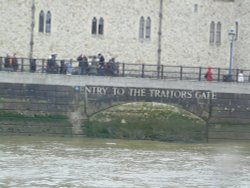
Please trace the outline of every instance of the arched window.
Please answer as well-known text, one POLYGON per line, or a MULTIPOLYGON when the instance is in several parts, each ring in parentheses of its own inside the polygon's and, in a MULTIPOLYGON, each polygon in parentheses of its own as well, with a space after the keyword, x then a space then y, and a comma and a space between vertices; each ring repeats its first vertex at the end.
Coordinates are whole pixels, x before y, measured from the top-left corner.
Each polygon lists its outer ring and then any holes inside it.
POLYGON ((45 11, 41 10, 39 16, 39 32, 42 32, 43 34, 44 30, 44 12, 45 11))
POLYGON ((238 40, 239 34, 239 22, 237 20, 235 23, 235 29, 236 35, 235 36, 235 40, 238 40))
POLYGON ((215 23, 213 22, 211 22, 210 27, 210 41, 209 39, 210 44, 213 44, 215 40, 215 23))
POLYGON ((221 44, 221 24, 222 23, 218 22, 216 28, 216 44, 221 44))
POLYGON ((98 29, 98 33, 99 35, 103 35, 104 31, 104 22, 103 18, 100 18, 99 20, 98 29))
POLYGON ((151 37, 151 21, 150 17, 148 17, 146 23, 146 33, 145 38, 150 39, 151 37))
POLYGON ((97 19, 95 17, 92 19, 92 23, 91 32, 94 36, 95 35, 97 34, 97 19))
POLYGON ((48 11, 46 17, 46 33, 51 33, 51 19, 52 15, 51 17, 51 13, 52 12, 48 11))
POLYGON ((144 37, 144 17, 142 17, 140 18, 139 29, 139 39, 143 39, 144 37))

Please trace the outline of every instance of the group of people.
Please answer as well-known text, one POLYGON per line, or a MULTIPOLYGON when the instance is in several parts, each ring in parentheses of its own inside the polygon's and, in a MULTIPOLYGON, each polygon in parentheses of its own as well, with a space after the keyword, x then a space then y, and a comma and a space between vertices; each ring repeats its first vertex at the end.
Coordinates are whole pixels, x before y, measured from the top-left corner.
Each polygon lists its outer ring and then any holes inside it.
POLYGON ((45 69, 47 73, 57 73, 70 75, 74 74, 83 75, 91 75, 89 74, 98 75, 102 75, 102 76, 106 75, 113 76, 118 74, 118 63, 115 62, 115 58, 111 58, 108 62, 105 62, 105 59, 103 55, 99 53, 97 56, 93 56, 93 59, 89 62, 88 58, 85 54, 80 54, 76 59, 77 63, 78 61, 78 67, 72 65, 76 62, 72 59, 68 60, 61 60, 60 63, 60 67, 57 63, 56 56, 56 54, 52 54, 47 61, 45 69))
MULTIPOLYGON (((207 81, 212 81, 213 79, 212 73, 212 69, 209 65, 207 72, 205 74, 205 76, 204 76, 207 81)), ((243 70, 240 70, 239 74, 238 72, 237 82, 244 82, 244 77, 243 70)), ((232 75, 226 75, 226 77, 222 79, 224 79, 224 81, 232 81, 232 75)))
POLYGON ((111 58, 108 62, 106 62, 104 56, 100 53, 96 56, 98 57, 94 57, 94 61, 93 59, 90 64, 88 61, 88 59, 85 55, 81 54, 77 57, 78 65, 78 74, 93 74, 100 75, 104 76, 105 75, 113 76, 118 74, 118 65, 115 61, 115 58, 111 58))
POLYGON ((89 68, 88 58, 84 55, 82 54, 77 57, 78 65, 78 74, 81 75, 86 74, 88 72, 89 68))
POLYGON ((57 59, 56 61, 57 54, 54 54, 50 55, 47 61, 45 69, 47 73, 58 73, 59 67, 58 63, 57 65, 57 59))
MULTIPOLYGON (((89 61, 86 55, 80 54, 76 59, 76 60, 71 59, 69 60, 57 60, 57 54, 51 54, 47 60, 46 62, 43 70, 47 73, 52 73, 57 74, 57 73, 70 75, 74 74, 83 75, 87 75, 91 74, 96 75, 108 75, 113 76, 118 74, 118 63, 116 63, 114 58, 112 58, 107 62, 105 62, 105 60, 104 56, 100 53, 96 56, 92 56, 93 58, 89 63, 89 61), (78 66, 74 63, 77 63, 78 61, 78 66)), ((19 68, 18 60, 15 53, 11 56, 7 54, 3 62, 3 66, 6 70, 13 71, 17 71, 19 68)), ((33 58, 29 60, 29 70, 33 73, 37 71, 37 58, 33 58)))
POLYGON ((98 75, 106 75, 113 76, 117 74, 118 74, 118 69, 119 71, 118 65, 115 61, 115 58, 111 58, 108 62, 105 62, 105 59, 102 54, 98 54, 99 61, 98 70, 98 75))

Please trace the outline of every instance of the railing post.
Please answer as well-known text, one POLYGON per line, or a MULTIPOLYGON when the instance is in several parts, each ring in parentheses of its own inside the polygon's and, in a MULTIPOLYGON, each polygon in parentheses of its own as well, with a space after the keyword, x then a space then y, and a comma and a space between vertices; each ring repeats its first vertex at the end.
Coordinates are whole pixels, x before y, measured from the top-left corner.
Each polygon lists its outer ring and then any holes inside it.
POLYGON ((217 81, 220 82, 220 71, 221 73, 220 69, 221 68, 218 68, 217 81))
POLYGON ((141 77, 144 78, 144 72, 145 66, 146 65, 142 64, 142 72, 141 77))
POLYGON ((238 82, 239 69, 237 69, 236 72, 236 76, 235 81, 238 82))
POLYGON ((201 78, 202 74, 201 76, 202 72, 202 68, 200 66, 199 68, 199 75, 198 80, 201 81, 201 78))
POLYGON ((0 57, 0 72, 2 69, 3 61, 3 57, 0 57))
POLYGON ((183 78, 183 68, 184 67, 180 66, 180 80, 184 79, 183 78))
POLYGON ((157 79, 161 78, 160 77, 160 67, 161 69, 160 65, 157 65, 157 79))
POLYGON ((21 58, 21 72, 25 71, 24 70, 24 58, 21 58))
POLYGON ((124 78, 125 74, 125 63, 122 63, 122 75, 124 78))
POLYGON ((163 79, 164 75, 164 67, 165 66, 161 65, 161 79, 163 79))

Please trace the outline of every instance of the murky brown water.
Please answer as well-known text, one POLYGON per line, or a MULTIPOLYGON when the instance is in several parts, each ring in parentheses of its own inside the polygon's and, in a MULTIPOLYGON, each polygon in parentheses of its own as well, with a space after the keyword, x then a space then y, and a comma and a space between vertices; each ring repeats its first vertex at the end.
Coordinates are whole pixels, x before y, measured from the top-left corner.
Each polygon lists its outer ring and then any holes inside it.
POLYGON ((223 144, 177 144, 160 142, 144 141, 132 141, 116 140, 94 139, 72 138, 32 137, 12 137, 2 136, 0 139, 0 187, 23 187, 27 188, 32 187, 68 187, 113 188, 145 188, 191 187, 241 187, 245 188, 250 187, 250 144, 245 143, 223 144))

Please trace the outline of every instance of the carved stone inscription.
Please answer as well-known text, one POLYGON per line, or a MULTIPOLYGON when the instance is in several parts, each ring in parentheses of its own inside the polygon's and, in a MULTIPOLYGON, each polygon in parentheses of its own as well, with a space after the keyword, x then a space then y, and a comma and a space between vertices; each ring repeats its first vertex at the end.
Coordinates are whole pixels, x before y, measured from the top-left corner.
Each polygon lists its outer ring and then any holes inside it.
POLYGON ((86 86, 86 90, 87 94, 94 95, 103 96, 107 95, 120 96, 135 97, 156 98, 160 98, 181 99, 194 99, 192 98, 208 100, 209 99, 216 99, 216 94, 210 91, 199 90, 195 91, 191 90, 186 90, 166 89, 145 88, 132 88, 128 87, 124 88, 120 87, 98 86, 86 86))

